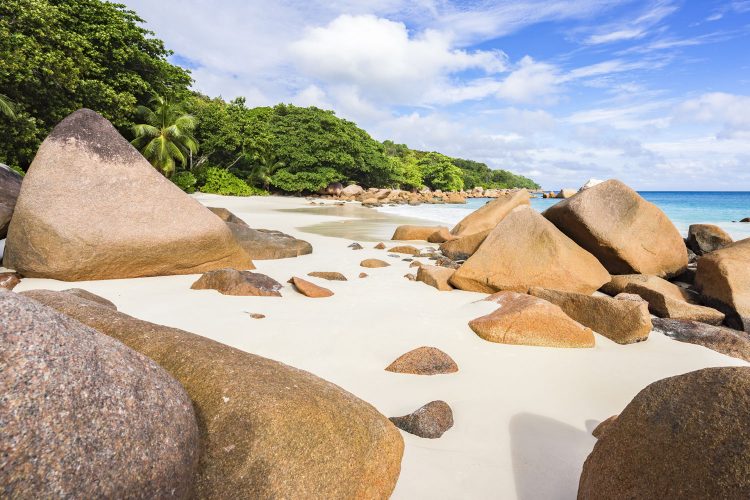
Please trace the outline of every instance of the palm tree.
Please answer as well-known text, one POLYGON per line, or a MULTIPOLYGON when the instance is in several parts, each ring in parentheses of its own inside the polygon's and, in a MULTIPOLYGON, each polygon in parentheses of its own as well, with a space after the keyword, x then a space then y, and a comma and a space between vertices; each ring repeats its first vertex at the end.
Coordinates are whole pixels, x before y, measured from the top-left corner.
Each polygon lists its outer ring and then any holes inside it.
POLYGON ((272 148, 271 137, 269 134, 261 134, 252 141, 250 148, 252 150, 250 155, 252 163, 249 178, 254 185, 260 183, 264 189, 268 190, 271 180, 271 176, 280 168, 287 166, 284 162, 278 159, 272 148))
POLYGON ((169 178, 175 171, 178 163, 185 168, 189 158, 198 151, 198 145, 193 135, 194 130, 197 125, 197 120, 194 116, 184 113, 181 103, 173 103, 161 96, 155 96, 150 101, 151 107, 139 106, 137 112, 144 122, 133 127, 136 138, 131 142, 155 168, 169 178))
POLYGON ((0 94, 0 113, 8 117, 13 118, 15 115, 15 106, 13 102, 6 96, 4 94, 0 94))

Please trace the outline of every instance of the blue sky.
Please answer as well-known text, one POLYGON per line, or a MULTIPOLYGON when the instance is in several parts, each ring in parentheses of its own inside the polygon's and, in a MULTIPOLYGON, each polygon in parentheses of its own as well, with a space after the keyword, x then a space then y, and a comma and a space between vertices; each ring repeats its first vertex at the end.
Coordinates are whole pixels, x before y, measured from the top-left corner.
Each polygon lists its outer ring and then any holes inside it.
POLYGON ((207 1, 199 0, 167 1, 125 0, 175 53, 172 61, 192 70, 196 89, 211 96, 245 96, 250 105, 268 105, 284 102, 334 109, 338 115, 353 120, 376 137, 480 161, 531 176, 548 189, 579 186, 589 178, 618 178, 642 190, 750 190, 750 0, 520 0, 516 1, 364 0, 207 1))

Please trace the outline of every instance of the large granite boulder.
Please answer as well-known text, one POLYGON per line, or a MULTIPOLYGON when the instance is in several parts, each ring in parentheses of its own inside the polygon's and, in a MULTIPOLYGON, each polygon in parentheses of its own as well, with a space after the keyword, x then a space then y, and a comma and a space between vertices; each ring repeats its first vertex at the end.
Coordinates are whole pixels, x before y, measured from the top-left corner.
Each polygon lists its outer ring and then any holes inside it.
POLYGON ((462 237, 491 230, 511 212, 515 208, 522 205, 529 205, 530 194, 525 190, 521 190, 512 194, 501 196, 481 207, 467 216, 452 228, 451 233, 457 237, 462 237))
POLYGON ((439 248, 442 253, 447 257, 453 260, 465 260, 472 256, 479 248, 491 231, 487 230, 462 237, 457 237, 441 244, 439 248))
POLYGON ((609 180, 582 191, 570 198, 556 204, 546 210, 543 215, 581 246, 596 256, 611 274, 651 274, 663 277, 676 276, 686 269, 688 262, 686 247, 681 235, 674 225, 659 208, 643 199, 640 195, 620 181, 609 180))
POLYGON ((199 454, 198 429, 191 401, 182 386, 153 361, 109 337, 27 297, 10 292, 0 292, 0 435, 0 495, 4 498, 186 498, 192 495, 199 454))
POLYGON ((199 421, 203 448, 197 478, 197 498, 387 498, 394 488, 400 469, 403 441, 397 429, 373 407, 337 386, 304 371, 227 346, 198 335, 140 320, 68 294, 48 291, 33 291, 24 293, 114 338, 153 359, 180 382, 192 399, 199 421))
POLYGON ((551 223, 530 207, 517 207, 495 227, 478 249, 456 272, 451 279, 451 284, 458 289, 490 293, 501 290, 524 292, 533 286, 590 294, 611 279, 609 274, 594 257, 561 232, 551 223))
POLYGON ((509 291, 495 293, 485 300, 496 302, 500 307, 492 313, 475 319, 469 322, 470 328, 479 336, 487 341, 505 344, 553 347, 583 348, 594 347, 595 341, 592 330, 577 322, 565 314, 560 307, 540 298, 509 291))
POLYGON ((190 274, 228 267, 253 269, 251 260, 235 241, 231 232, 221 220, 154 169, 133 146, 128 143, 107 120, 91 110, 83 109, 73 113, 57 125, 41 146, 23 182, 9 230, 5 251, 4 264, 28 277, 40 277, 71 281, 123 278, 175 274, 190 274))
POLYGON ((638 393, 601 436, 584 464, 579 486, 578 499, 688 498, 693 499, 722 498, 726 499, 747 498, 750 487, 750 424, 750 366, 704 369, 654 382, 638 393))
POLYGON ((6 237, 8 228, 16 203, 20 191, 22 180, 21 176, 6 165, 0 163, 0 240, 6 237))
POLYGON ((726 247, 703 256, 698 259, 695 280, 695 286, 700 292, 704 300, 707 304, 720 310, 726 314, 726 324, 733 328, 750 332, 750 238, 741 240, 726 247))
POLYGON ((530 289, 529 293, 554 304, 561 308, 563 312, 576 321, 602 335, 619 344, 628 344, 642 341, 647 339, 652 328, 652 323, 647 304, 642 301, 619 300, 604 296, 596 296, 535 287, 530 289))
POLYGON ((447 228, 443 226, 427 226, 405 225, 401 225, 396 228, 391 239, 395 241, 405 240, 404 241, 426 240, 437 231, 441 229, 447 230, 447 228))
POLYGON ((709 325, 701 322, 677 319, 655 318, 653 320, 654 329, 675 340, 700 345, 718 352, 750 362, 750 334, 721 326, 709 325))
POLYGON ((732 237, 725 231, 718 226, 710 224, 694 224, 689 226, 688 235, 686 242, 689 249, 699 256, 706 254, 725 247, 733 242, 732 237))

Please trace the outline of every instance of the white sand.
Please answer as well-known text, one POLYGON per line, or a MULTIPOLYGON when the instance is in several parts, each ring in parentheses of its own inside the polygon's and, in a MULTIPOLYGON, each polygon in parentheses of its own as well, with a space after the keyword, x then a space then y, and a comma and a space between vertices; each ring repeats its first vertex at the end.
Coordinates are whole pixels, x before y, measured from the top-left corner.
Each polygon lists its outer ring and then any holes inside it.
MULTIPOLYGON (((245 350, 305 369, 339 385, 374 405, 386 416, 404 415, 432 400, 443 399, 454 409, 455 426, 437 441, 403 434, 406 446, 401 475, 393 497, 402 499, 513 498, 575 498, 582 463, 596 441, 589 433, 598 422, 621 411, 638 391, 655 380, 705 367, 748 364, 698 346, 677 342, 654 332, 647 342, 622 347, 598 335, 596 348, 575 350, 500 345, 483 341, 470 330, 466 322, 495 309, 492 303, 477 303, 483 294, 458 291, 440 292, 424 284, 405 279, 409 263, 390 257, 363 240, 364 250, 347 249, 352 240, 302 233, 300 227, 323 223, 356 226, 355 222, 324 215, 276 211, 280 209, 307 207, 305 200, 288 198, 235 198, 201 195, 197 198, 206 205, 227 207, 255 227, 277 229, 312 242, 315 253, 295 259, 255 262, 259 270, 284 284, 283 298, 224 296, 214 291, 196 291, 189 289, 197 275, 71 283, 26 278, 15 290, 83 288, 112 300, 124 312, 146 320, 191 331, 245 350), (460 367, 459 373, 429 377, 389 373, 383 369, 399 355, 422 345, 436 346, 451 355, 460 367), (336 292, 331 298, 311 299, 298 294, 286 282, 293 274, 304 278, 309 271, 340 271, 350 279, 347 283, 308 278, 336 292), (391 262, 391 268, 362 269, 358 262, 373 257, 391 262), (264 313, 267 319, 253 320, 247 313, 264 313), (371 276, 364 279, 356 278, 362 270, 371 276)), ((395 224, 386 221, 376 228, 382 234, 390 234, 395 224)))

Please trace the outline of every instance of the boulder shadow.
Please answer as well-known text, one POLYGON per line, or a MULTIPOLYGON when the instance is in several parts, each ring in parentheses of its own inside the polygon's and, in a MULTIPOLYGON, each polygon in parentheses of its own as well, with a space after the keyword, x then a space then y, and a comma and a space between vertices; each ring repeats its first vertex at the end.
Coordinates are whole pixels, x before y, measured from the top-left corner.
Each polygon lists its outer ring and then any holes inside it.
POLYGON ((589 433, 548 417, 529 413, 519 413, 512 417, 509 426, 512 456, 517 498, 521 500, 552 499, 576 499, 579 479, 583 464, 596 441, 589 433))

